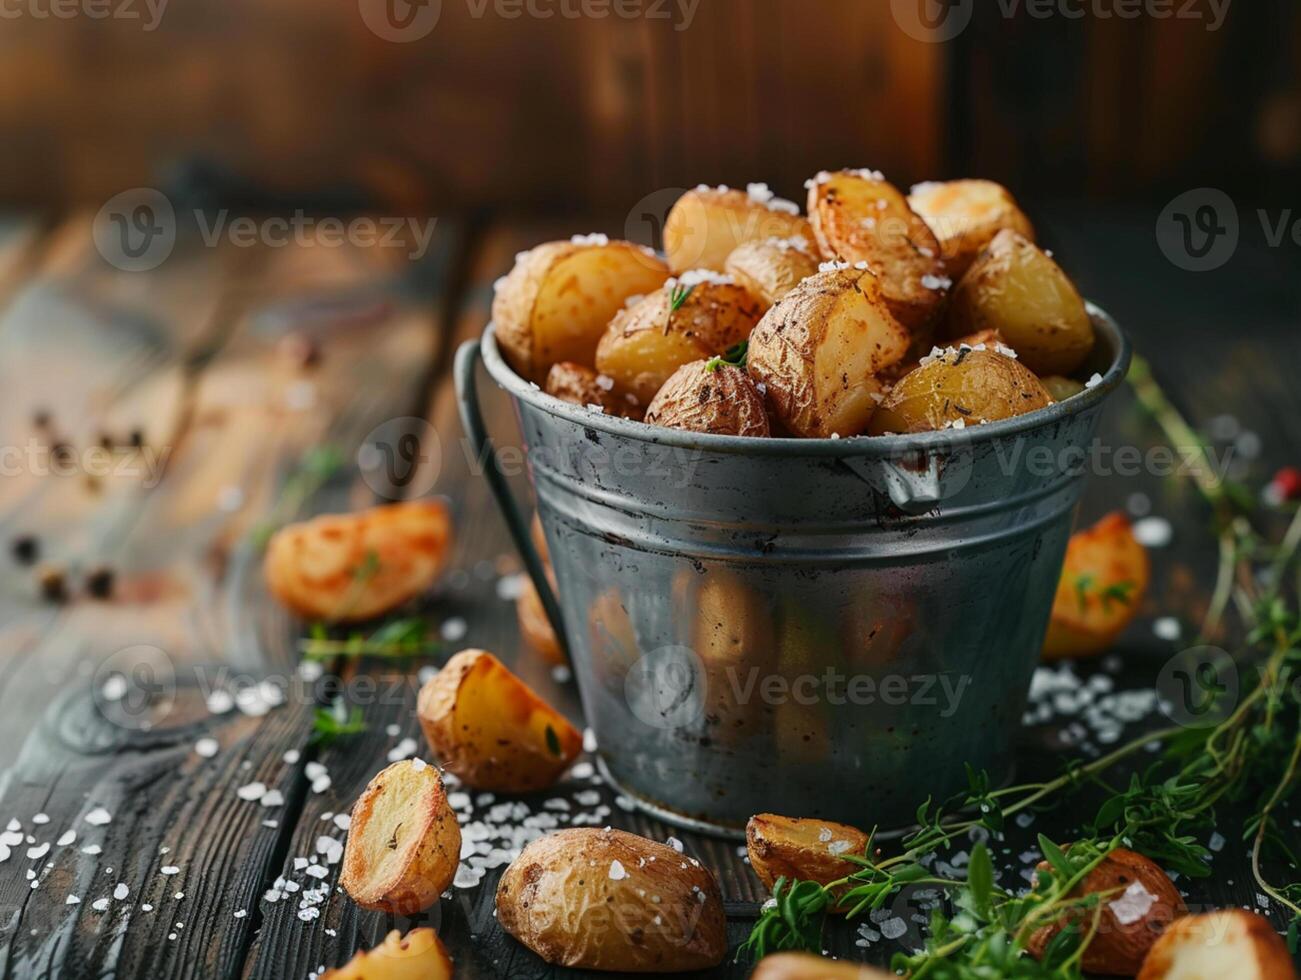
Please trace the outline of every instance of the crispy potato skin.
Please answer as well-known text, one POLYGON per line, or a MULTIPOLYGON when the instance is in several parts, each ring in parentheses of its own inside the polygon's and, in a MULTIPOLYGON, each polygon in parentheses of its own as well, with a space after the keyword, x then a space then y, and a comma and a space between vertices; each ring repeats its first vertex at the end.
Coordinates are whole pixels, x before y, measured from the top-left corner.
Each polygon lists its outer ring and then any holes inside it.
POLYGON ((1137 980, 1296 980, 1297 974, 1285 944, 1268 920, 1258 914, 1239 909, 1227 909, 1179 919, 1171 924, 1153 944, 1137 975, 1137 980))
POLYGON ((785 952, 772 954, 761 960, 749 980, 891 980, 897 975, 864 965, 843 961, 836 961, 808 953, 785 952))
POLYGON ((949 273, 955 280, 961 278, 978 256, 1001 230, 1011 229, 1031 241, 1035 240, 1034 228, 1008 190, 995 182, 975 178, 942 182, 929 182, 913 187, 908 199, 909 206, 925 220, 940 242, 943 257, 949 273))
POLYGON ((1108 650, 1136 615, 1146 593, 1150 579, 1150 566, 1147 552, 1135 538, 1127 517, 1118 511, 1104 517, 1093 526, 1074 534, 1069 542, 1062 574, 1055 596, 1043 653, 1045 660, 1096 655, 1108 650))
MULTIPOLYGON (((812 880, 825 885, 853 873, 859 867, 839 856, 845 854, 863 856, 869 843, 868 835, 852 826, 809 818, 791 818, 773 814, 758 814, 749 820, 746 827, 747 850, 754 871, 766 888, 771 892, 778 878, 784 877, 790 880, 812 880)), ((843 894, 843 887, 836 895, 843 894)))
POLYGON ((904 357, 909 343, 908 331, 891 316, 872 273, 852 269, 822 273, 808 278, 769 311, 751 335, 746 369, 763 388, 765 399, 784 430, 805 437, 853 436, 864 432, 875 409, 883 385, 877 376, 904 357))
POLYGON ((723 363, 710 371, 707 360, 697 360, 681 367, 667 380, 648 407, 645 420, 649 424, 700 432, 742 436, 766 437, 770 434, 765 405, 752 380, 744 369, 723 363))
POLYGON ((725 272, 763 302, 765 309, 770 308, 792 291, 801 281, 818 273, 820 262, 813 239, 801 236, 794 239, 766 239, 744 243, 729 255, 725 263, 725 272))
POLYGON ((914 334, 928 339, 933 323, 944 302, 947 285, 940 243, 926 222, 910 208, 904 195, 890 183, 859 171, 842 171, 814 179, 809 191, 808 212, 820 248, 825 256, 855 264, 864 260, 879 279, 881 291, 892 314, 914 334))
POLYGON ((502 928, 551 964, 590 970, 661 973, 708 969, 721 963, 727 952, 726 922, 718 886, 712 873, 695 861, 662 844, 621 831, 582 828, 557 831, 530 843, 504 873, 496 895, 497 918, 502 928))
POLYGON ((359 951, 345 966, 328 971, 322 975, 321 980, 450 980, 453 976, 453 964, 436 931, 430 928, 416 928, 404 936, 396 930, 389 933, 381 945, 367 951, 359 951))
POLYGON ((676 311, 672 309, 672 296, 667 288, 651 294, 630 309, 620 312, 611 322, 596 351, 596 368, 603 374, 613 378, 616 385, 647 406, 670 376, 685 363, 718 355, 748 337, 763 313, 760 303, 739 285, 703 282, 696 285, 676 311))
POLYGON ((737 190, 696 189, 687 192, 678 200, 666 219, 663 236, 664 248, 670 268, 677 274, 693 269, 723 270, 728 256, 739 246, 748 241, 802 236, 813 242, 813 232, 808 220, 799 215, 775 209, 752 199, 745 192, 737 190))
MULTIPOLYGON (((1084 953, 1082 963, 1085 972, 1123 976, 1135 976, 1146 955, 1161 933, 1174 920, 1187 914, 1187 910, 1178 891, 1162 869, 1145 856, 1119 847, 1110 853, 1080 884, 1071 894, 1077 897, 1097 892, 1117 891, 1114 897, 1104 901, 1097 934, 1084 953), (1122 922, 1112 907, 1125 891, 1136 883, 1145 889, 1152 901, 1146 913, 1133 922, 1122 922)), ((1027 950, 1037 958, 1041 957, 1049 942, 1065 927, 1067 921, 1061 920, 1035 930, 1027 944, 1027 950)))
POLYGON ((339 884, 361 906, 410 917, 432 906, 452 883, 460 858, 461 836, 455 813, 449 806, 438 769, 412 759, 389 765, 372 780, 354 806, 339 884))
POLYGON ((571 362, 560 362, 551 367, 544 387, 547 393, 564 401, 584 407, 600 406, 606 414, 637 420, 641 419, 643 411, 636 398, 627 393, 617 390, 612 379, 606 378, 591 368, 571 362))
POLYGON ((398 606, 430 588, 444 567, 451 548, 452 532, 448 508, 439 500, 421 500, 386 505, 351 514, 323 516, 282 528, 269 540, 264 560, 264 574, 269 589, 277 599, 303 617, 334 622, 360 621, 373 618, 398 606))
POLYGON ((1000 231, 954 289, 950 307, 948 328, 950 335, 963 335, 987 329, 997 329, 1026 365, 1038 375, 1069 374, 1078 368, 1093 348, 1096 337, 1084 303, 1075 286, 1051 258, 1015 231, 1000 231))
POLYGON ((1034 374, 1016 360, 992 350, 950 349, 942 354, 933 355, 899 381, 885 398, 871 423, 871 434, 910 433, 938 430, 958 421, 967 426, 1021 415, 1051 405, 1052 399, 1034 374))
POLYGON ((669 275, 667 266, 651 252, 631 243, 615 241, 602 245, 558 241, 545 243, 519 256, 513 269, 498 285, 492 310, 497 339, 509 363, 523 378, 543 383, 552 364, 563 361, 592 365, 595 347, 607 324, 630 296, 647 294, 661 287, 669 275))
POLYGON ((560 714, 550 707, 493 655, 483 650, 465 650, 453 656, 439 673, 425 684, 418 697, 417 712, 425 737, 446 768, 474 789, 522 793, 540 790, 552 785, 582 749, 582 735, 560 714))

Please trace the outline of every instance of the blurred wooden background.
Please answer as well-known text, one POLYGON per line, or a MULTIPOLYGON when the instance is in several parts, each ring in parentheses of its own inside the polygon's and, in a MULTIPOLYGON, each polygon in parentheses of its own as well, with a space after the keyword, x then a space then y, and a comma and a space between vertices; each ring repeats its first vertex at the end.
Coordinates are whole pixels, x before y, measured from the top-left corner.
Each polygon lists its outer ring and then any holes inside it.
MULTIPOLYGON (((131 0, 132 17, 49 16, 50 0, 7 0, 0 38, 0 204, 13 207, 95 205, 130 186, 181 188, 252 205, 381 206, 411 212, 507 206, 557 210, 628 207, 652 189, 762 179, 791 196, 816 169, 846 165, 881 167, 899 182, 971 173, 1002 178, 1027 196, 1126 198, 1208 183, 1241 193, 1291 192, 1301 174, 1301 18, 1296 0, 1231 0, 1221 28, 1207 29, 1224 0, 1170 0, 1201 15, 1198 19, 1031 17, 1028 0, 977 0, 973 23, 947 44, 915 40, 898 25, 890 0, 701 0, 688 20, 689 0, 652 0, 668 17, 565 17, 557 0, 550 19, 504 16, 498 0, 441 0, 441 18, 426 38, 395 44, 369 31, 360 12, 370 0, 170 0, 155 19, 144 0, 131 0)), ((1093 10, 1094 0, 1064 0, 1071 9, 1093 10)), ((129 0, 100 0, 114 14, 129 0)))

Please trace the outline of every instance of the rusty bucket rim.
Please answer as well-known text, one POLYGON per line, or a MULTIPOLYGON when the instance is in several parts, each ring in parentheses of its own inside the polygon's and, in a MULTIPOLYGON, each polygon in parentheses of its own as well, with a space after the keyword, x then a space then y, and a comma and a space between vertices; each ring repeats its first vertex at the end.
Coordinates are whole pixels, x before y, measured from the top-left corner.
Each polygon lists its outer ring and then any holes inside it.
POLYGON ((1062 402, 1023 415, 967 428, 898 435, 832 438, 791 438, 735 436, 673 429, 607 415, 562 400, 546 393, 541 387, 520 377, 506 362, 497 345, 494 323, 489 322, 482 337, 482 360, 494 381, 516 398, 541 411, 574 424, 643 443, 715 453, 795 457, 853 457, 892 458, 904 454, 991 442, 1052 426, 1101 406, 1125 379, 1132 356, 1132 346, 1124 332, 1106 311, 1091 302, 1085 304, 1097 334, 1105 339, 1115 354, 1100 383, 1062 402))

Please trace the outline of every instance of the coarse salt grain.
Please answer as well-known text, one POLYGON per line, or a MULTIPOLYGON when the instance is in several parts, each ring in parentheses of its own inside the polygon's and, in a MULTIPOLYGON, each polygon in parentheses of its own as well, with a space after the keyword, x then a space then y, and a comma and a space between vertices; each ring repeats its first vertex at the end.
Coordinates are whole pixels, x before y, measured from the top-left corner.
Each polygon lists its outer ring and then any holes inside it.
POLYGON ((1132 530, 1136 540, 1146 548, 1161 548, 1167 546, 1173 538, 1173 528, 1171 522, 1161 516, 1148 516, 1133 523, 1132 530))
POLYGON ((219 750, 219 744, 216 739, 210 738, 201 738, 195 743, 194 750, 196 754, 203 758, 211 758, 215 756, 219 750))
POLYGON ((101 807, 91 810, 84 818, 85 822, 94 826, 101 826, 109 824, 112 818, 108 811, 101 807))
POLYGON ((608 873, 609 879, 616 881, 623 880, 629 877, 628 873, 620 861, 616 859, 611 862, 608 873))
POLYGON ((256 801, 261 799, 267 792, 267 787, 261 782, 255 781, 240 787, 236 791, 236 795, 241 799, 247 801, 256 801))

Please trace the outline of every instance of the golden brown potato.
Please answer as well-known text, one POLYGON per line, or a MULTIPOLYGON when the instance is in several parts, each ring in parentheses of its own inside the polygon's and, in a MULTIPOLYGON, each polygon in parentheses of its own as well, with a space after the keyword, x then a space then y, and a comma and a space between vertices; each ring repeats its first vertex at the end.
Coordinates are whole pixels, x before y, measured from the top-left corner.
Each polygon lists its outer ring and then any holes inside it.
POLYGON ((1050 257, 1015 231, 1006 230, 999 232, 984 252, 978 257, 953 292, 948 327, 950 334, 963 335, 987 329, 997 329, 1026 365, 1039 375, 1073 373, 1091 351, 1096 338, 1084 302, 1072 282, 1050 257))
POLYGON ((354 806, 339 883, 358 905, 399 915, 412 916, 434 905, 452 882, 460 859, 461 837, 455 814, 448 803, 439 770, 415 758, 391 764, 373 779, 354 806))
POLYGON ((532 543, 543 563, 550 567, 549 548, 539 514, 535 512, 530 529, 532 543))
POLYGON ((970 426, 1024 414, 1051 405, 1052 400, 1035 375, 1015 359, 996 350, 963 347, 934 352, 923 360, 916 369, 900 379, 884 400, 870 423, 872 435, 913 433, 970 426))
POLYGON ((807 279, 768 312, 751 335, 746 368, 760 386, 767 403, 783 427, 795 435, 810 437, 851 436, 863 433, 875 409, 883 386, 877 375, 903 358, 909 343, 908 331, 891 316, 872 273, 854 268, 822 273, 807 279))
POLYGON ((373 618, 396 607, 427 590, 441 573, 450 552, 452 535, 449 511, 440 500, 420 500, 381 506, 351 514, 323 516, 282 528, 269 540, 264 561, 264 576, 272 595, 303 617, 333 622, 359 621, 373 618))
MULTIPOLYGON (((1148 951, 1161 933, 1173 921, 1188 912, 1178 891, 1162 869, 1144 855, 1117 847, 1070 894, 1075 897, 1102 892, 1111 893, 1111 897, 1104 899, 1097 934, 1082 955, 1084 972, 1123 976, 1135 976, 1148 951)), ((1036 958, 1041 957, 1052 939, 1074 919, 1068 916, 1035 930, 1027 944, 1027 950, 1036 958)), ((1042 863, 1039 870, 1047 870, 1048 864, 1042 863)))
POLYGON ((436 931, 430 928, 416 928, 403 937, 396 929, 389 933, 382 944, 368 951, 358 951, 345 966, 328 971, 319 980, 453 980, 453 964, 436 931))
POLYGON ((602 235, 544 244, 519 255, 512 271, 497 285, 492 312, 498 342, 509 364, 523 377, 541 384, 554 363, 568 361, 591 366, 597 344, 611 318, 622 308, 629 297, 649 293, 661 287, 670 274, 663 262, 648 249, 626 242, 605 240, 602 235))
MULTIPOLYGON (((516 601, 517 620, 521 635, 526 644, 541 656, 548 663, 559 666, 567 663, 567 659, 547 616, 538 591, 530 579, 525 578, 519 595, 516 601)), ((547 572, 554 593, 556 588, 554 576, 548 566, 547 572)))
POLYGON ((714 875, 696 861, 663 844, 617 830, 583 829, 560 830, 530 843, 502 876, 496 896, 497 918, 503 929, 551 964, 590 970, 661 973, 708 969, 721 963, 727 951, 725 914, 714 875))
POLYGON ((793 238, 773 238, 748 242, 740 246, 727 257, 724 271, 752 294, 762 300, 765 310, 782 299, 802 281, 818 272, 821 260, 812 239, 800 236, 793 238))
POLYGON ((1050 375, 1040 378, 1042 384, 1055 401, 1059 402, 1079 394, 1085 390, 1085 385, 1074 379, 1056 375, 1050 375))
POLYGON ((1150 569, 1147 553, 1137 540, 1125 515, 1115 511, 1091 527, 1076 533, 1070 538, 1062 573, 1055 596, 1043 653, 1046 660, 1096 655, 1109 649, 1136 615, 1148 589, 1150 569))
POLYGON ((690 273, 615 316, 596 350, 596 369, 613 379, 617 387, 632 394, 647 406, 666 381, 681 365, 722 354, 748 336, 763 313, 757 300, 729 278, 710 273, 690 273))
POLYGON ((446 769, 475 789, 521 793, 537 791, 554 783, 582 749, 582 735, 560 714, 543 701, 492 654, 481 650, 465 650, 455 655, 420 691, 417 710, 423 733, 446 769))
POLYGON ((945 272, 939 241, 924 220, 911 209, 904 195, 878 173, 867 171, 842 171, 835 173, 823 173, 809 183, 808 213, 820 247, 825 256, 855 264, 865 261, 879 279, 881 291, 892 314, 913 333, 927 337, 951 283, 945 272))
POLYGON ((749 980, 895 980, 896 975, 861 964, 844 961, 837 961, 807 953, 787 952, 772 954, 761 960, 749 980))
MULTIPOLYGON (((749 820, 746 827, 747 848, 751 864, 756 874, 767 889, 772 890, 778 878, 784 877, 789 880, 810 880, 826 885, 858 870, 859 866, 843 858, 845 854, 863 857, 869 842, 868 835, 852 826, 810 818, 792 818, 771 814, 759 814, 749 820)), ((841 888, 836 891, 837 898, 847 889, 841 888)))
POLYGON ((767 437, 770 433, 764 402, 745 369, 729 364, 699 360, 681 367, 666 381, 648 407, 645 420, 649 424, 700 432, 745 436, 767 437))
POLYGON ((747 192, 720 187, 716 189, 702 186, 683 195, 667 216, 663 234, 665 251, 669 265, 676 275, 695 268, 721 272, 729 255, 740 245, 748 241, 803 236, 812 242, 813 234, 808 221, 800 215, 797 204, 774 197, 764 184, 752 184, 747 192))
POLYGON ((1169 925, 1152 946, 1137 976, 1137 980, 1296 980, 1297 974, 1285 944, 1268 920, 1258 914, 1239 909, 1227 909, 1182 918, 1169 925))
POLYGON ((642 417, 643 409, 637 399, 629 393, 618 391, 612 379, 599 374, 591 368, 571 362, 561 362, 551 366, 545 386, 546 393, 569 403, 589 408, 598 407, 606 414, 638 420, 642 417))
POLYGON ((928 182, 914 186, 908 198, 910 207, 926 221, 939 240, 948 274, 956 280, 960 278, 1001 229, 1012 229, 1031 241, 1035 238, 1033 226, 1008 190, 996 183, 988 180, 964 179, 944 182, 928 182))

